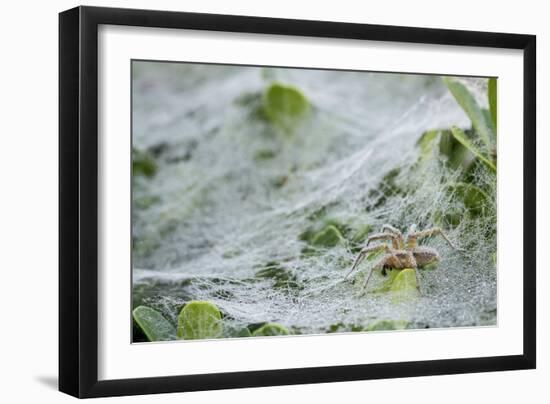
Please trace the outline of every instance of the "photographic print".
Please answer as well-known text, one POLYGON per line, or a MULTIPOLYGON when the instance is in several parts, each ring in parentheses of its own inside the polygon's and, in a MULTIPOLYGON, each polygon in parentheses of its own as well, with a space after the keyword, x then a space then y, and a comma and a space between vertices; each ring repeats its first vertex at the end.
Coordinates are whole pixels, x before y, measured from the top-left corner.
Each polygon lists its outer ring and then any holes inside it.
POLYGON ((497 78, 436 75, 135 60, 131 62, 132 135, 132 304, 133 342, 284 336, 488 326, 497 325, 497 78))

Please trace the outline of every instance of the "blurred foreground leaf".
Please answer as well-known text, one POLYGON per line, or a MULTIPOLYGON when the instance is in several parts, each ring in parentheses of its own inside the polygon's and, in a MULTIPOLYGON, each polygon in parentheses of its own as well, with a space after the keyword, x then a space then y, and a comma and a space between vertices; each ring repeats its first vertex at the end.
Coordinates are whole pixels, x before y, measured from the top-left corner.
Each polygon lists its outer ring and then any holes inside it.
POLYGON ((461 83, 450 77, 444 77, 443 81, 454 97, 458 104, 459 104, 470 119, 474 128, 488 150, 490 150, 495 141, 495 136, 491 128, 487 124, 484 114, 474 98, 467 88, 461 83))
POLYGON ((333 225, 329 225, 322 230, 314 235, 312 239, 311 244, 316 247, 323 247, 328 248, 333 247, 340 243, 344 241, 343 237, 339 230, 333 225))
POLYGON ((496 167, 493 162, 490 161, 488 157, 486 157, 478 147, 472 143, 468 137, 462 130, 454 126, 450 129, 455 139, 459 142, 471 152, 477 158, 482 162, 494 173, 496 173, 496 167))
POLYGON ((368 331, 375 331, 396 330, 401 330, 406 328, 408 322, 404 320, 379 320, 369 325, 366 329, 368 331))
POLYGON ((490 78, 488 82, 488 97, 489 107, 492 123, 495 130, 496 130, 497 126, 497 78, 490 78))
POLYGON ((421 161, 424 161, 431 157, 434 150, 437 145, 437 141, 439 140, 440 132, 439 130, 429 130, 424 132, 417 142, 417 146, 420 148, 420 152, 421 156, 420 157, 421 161))
POLYGON ((184 306, 178 317, 177 337, 180 339, 202 339, 217 338, 222 335, 222 331, 221 314, 217 307, 212 303, 204 301, 191 301, 184 306))
POLYGON ((255 337, 260 336, 270 336, 289 335, 290 333, 287 328, 279 324, 275 323, 268 323, 255 330, 251 335, 255 337))
POLYGON ((371 231, 372 230, 372 226, 368 224, 360 225, 352 235, 350 240, 352 252, 358 252, 362 247, 362 245, 371 231))
POLYGON ((153 158, 149 153, 132 148, 132 174, 135 176, 140 175, 148 177, 154 176, 157 170, 156 164, 153 158))
POLYGON ((252 335, 252 334, 249 329, 245 327, 238 332, 237 337, 251 337, 252 335))
POLYGON ((132 314, 135 321, 150 342, 172 340, 176 339, 176 328, 158 312, 150 307, 140 306, 133 310, 132 314))
POLYGON ((272 83, 265 91, 263 95, 263 106, 266 117, 275 125, 289 133, 305 115, 309 108, 309 104, 305 96, 297 89, 291 86, 287 86, 279 83, 272 83))

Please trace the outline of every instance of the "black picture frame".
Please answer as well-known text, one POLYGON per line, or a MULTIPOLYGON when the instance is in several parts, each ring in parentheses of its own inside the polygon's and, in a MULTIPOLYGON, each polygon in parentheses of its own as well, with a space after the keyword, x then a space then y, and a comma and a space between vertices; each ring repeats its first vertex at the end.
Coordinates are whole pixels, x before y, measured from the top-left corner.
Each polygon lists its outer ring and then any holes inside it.
POLYGON ((59 387, 61 391, 80 398, 283 385, 495 371, 535 368, 536 364, 536 162, 535 121, 536 115, 536 36, 529 35, 404 27, 317 21, 143 10, 87 7, 78 7, 59 13, 59 24, 59 387), (523 288, 523 351, 521 355, 423 361, 289 369, 98 381, 98 138, 98 28, 100 24, 218 31, 413 43, 518 49, 523 51, 524 68, 523 111, 524 171, 523 288))

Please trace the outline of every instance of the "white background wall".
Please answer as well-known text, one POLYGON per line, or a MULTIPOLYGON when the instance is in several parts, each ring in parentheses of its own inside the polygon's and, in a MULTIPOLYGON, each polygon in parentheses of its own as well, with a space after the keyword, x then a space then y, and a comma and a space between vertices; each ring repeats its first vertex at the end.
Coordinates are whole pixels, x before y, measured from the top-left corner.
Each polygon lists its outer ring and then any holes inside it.
MULTIPOLYGON (((71 398, 57 392, 57 65, 57 13, 80 3, 62 0, 55 3, 40 1, 5 2, 2 7, 0 82, 0 244, 0 270, 3 276, 0 291, 0 400, 7 403, 28 402, 68 402, 71 398)), ((390 0, 379 2, 340 0, 322 4, 318 1, 198 0, 178 1, 158 0, 154 1, 89 1, 87 5, 160 9, 399 25, 526 33, 536 34, 538 43, 538 101, 538 268, 538 370, 328 384, 117 398, 108 401, 134 403, 177 403, 262 402, 267 403, 309 401, 332 403, 348 400, 355 402, 459 403, 472 402, 548 402, 550 373, 550 323, 547 310, 550 305, 550 276, 544 265, 544 249, 550 242, 550 238, 540 230, 550 225, 548 214, 542 207, 550 205, 550 194, 545 176, 550 170, 550 159, 543 154, 550 149, 550 125, 544 112, 550 110, 550 77, 550 27, 544 1, 527 0, 515 2, 463 0, 459 2, 390 0)))

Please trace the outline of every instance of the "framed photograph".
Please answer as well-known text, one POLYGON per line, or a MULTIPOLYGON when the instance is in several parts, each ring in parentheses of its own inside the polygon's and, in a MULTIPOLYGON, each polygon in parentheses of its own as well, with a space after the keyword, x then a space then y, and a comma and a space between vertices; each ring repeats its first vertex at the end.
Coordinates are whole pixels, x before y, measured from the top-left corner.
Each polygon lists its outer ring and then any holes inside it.
POLYGON ((535 223, 535 36, 526 35, 158 11, 80 7, 59 14, 60 144, 59 390, 79 398, 478 372, 536 368, 535 223))

